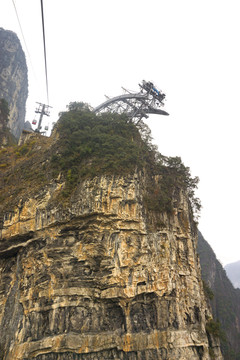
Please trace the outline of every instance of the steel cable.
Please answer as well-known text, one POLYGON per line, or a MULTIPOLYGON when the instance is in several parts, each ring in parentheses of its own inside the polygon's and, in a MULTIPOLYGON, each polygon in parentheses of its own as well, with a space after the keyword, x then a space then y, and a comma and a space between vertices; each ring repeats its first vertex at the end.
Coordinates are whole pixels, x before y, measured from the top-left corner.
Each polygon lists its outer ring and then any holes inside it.
POLYGON ((33 65, 31 59, 31 58, 27 45, 23 31, 21 24, 19 15, 18 14, 17 8, 14 0, 12 0, 12 1, 15 11, 19 26, 22 36, 25 47, 28 55, 29 59, 32 69, 33 73, 35 77, 36 79, 36 77, 33 65))
POLYGON ((45 31, 44 18, 43 4, 43 0, 41 0, 41 6, 42 22, 43 37, 44 53, 45 69, 46 84, 47 98, 47 102, 49 106, 49 98, 48 85, 48 81, 47 64, 46 47, 45 31))

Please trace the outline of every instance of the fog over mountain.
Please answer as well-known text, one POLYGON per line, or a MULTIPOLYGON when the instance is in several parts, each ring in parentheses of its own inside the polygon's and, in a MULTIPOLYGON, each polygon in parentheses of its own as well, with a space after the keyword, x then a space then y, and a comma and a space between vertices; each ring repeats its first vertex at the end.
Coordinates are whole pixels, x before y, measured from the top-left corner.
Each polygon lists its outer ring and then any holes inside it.
POLYGON ((228 277, 231 281, 234 287, 236 288, 240 288, 240 259, 239 261, 232 263, 228 264, 224 267, 226 271, 228 277))

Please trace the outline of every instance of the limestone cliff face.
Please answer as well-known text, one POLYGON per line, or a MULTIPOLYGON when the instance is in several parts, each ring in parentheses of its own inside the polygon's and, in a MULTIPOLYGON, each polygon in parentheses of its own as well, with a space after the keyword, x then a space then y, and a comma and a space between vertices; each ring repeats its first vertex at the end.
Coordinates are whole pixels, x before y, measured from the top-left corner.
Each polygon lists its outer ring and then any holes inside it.
POLYGON ((0 98, 4 98, 8 102, 10 111, 9 121, 8 125, 13 135, 18 139, 24 126, 25 116, 25 109, 28 92, 28 83, 26 59, 19 40, 14 32, 5 30, 0 27, 0 98))
POLYGON ((60 205, 50 206, 51 201, 61 187, 61 183, 54 182, 33 198, 23 201, 11 212, 5 212, 2 221, 2 236, 0 244, 0 321, 1 345, 4 360, 25 360, 29 359, 44 360, 80 360, 127 359, 131 360, 170 359, 209 359, 209 340, 216 359, 222 359, 217 342, 207 336, 205 329, 207 318, 211 315, 205 301, 200 275, 200 269, 196 251, 196 231, 186 195, 181 190, 174 198, 174 214, 148 212, 144 206, 143 195, 146 184, 144 172, 129 176, 105 176, 83 181, 71 201, 71 206, 65 209, 60 205))
POLYGON ((0 148, 2 148, 16 144, 16 140, 14 136, 11 133, 8 127, 8 119, 9 111, 8 104, 4 99, 0 99, 0 148))

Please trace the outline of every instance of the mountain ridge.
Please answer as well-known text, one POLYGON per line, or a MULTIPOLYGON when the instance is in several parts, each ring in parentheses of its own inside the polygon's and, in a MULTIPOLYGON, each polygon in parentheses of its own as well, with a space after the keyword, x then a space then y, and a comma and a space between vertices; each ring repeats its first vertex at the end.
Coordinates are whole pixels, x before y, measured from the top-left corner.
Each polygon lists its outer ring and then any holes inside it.
POLYGON ((219 320, 222 328, 225 334, 226 340, 222 339, 221 342, 221 346, 224 357, 227 360, 236 360, 240 359, 240 290, 234 288, 231 282, 227 276, 226 272, 221 264, 217 259, 215 254, 211 247, 204 238, 199 230, 198 237, 198 251, 200 259, 202 277, 211 291, 213 295, 209 301, 210 302, 215 320, 219 320))

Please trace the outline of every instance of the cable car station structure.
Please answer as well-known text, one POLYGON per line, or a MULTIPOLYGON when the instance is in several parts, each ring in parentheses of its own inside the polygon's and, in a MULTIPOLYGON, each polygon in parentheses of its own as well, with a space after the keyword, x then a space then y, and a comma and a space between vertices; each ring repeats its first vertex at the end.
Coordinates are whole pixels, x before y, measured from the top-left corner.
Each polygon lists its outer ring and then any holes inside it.
POLYGON ((123 88, 125 94, 111 98, 107 97, 106 101, 92 110, 96 113, 109 112, 121 114, 126 114, 130 119, 132 121, 137 124, 144 118, 148 118, 148 114, 169 115, 169 114, 160 108, 164 105, 165 94, 156 88, 152 82, 146 82, 144 79, 140 85, 139 83, 140 91, 135 93, 127 90, 123 88))
MULTIPOLYGON (((138 92, 132 92, 127 90, 123 88, 124 94, 111 98, 107 97, 106 101, 92 110, 97 114, 106 112, 122 114, 126 114, 128 116, 129 120, 133 122, 137 125, 141 122, 142 118, 148 118, 150 114, 165 115, 169 115, 167 112, 161 109, 164 105, 165 94, 160 90, 157 89, 152 82, 146 82, 144 79, 140 85, 139 83, 140 91, 138 92)), ((32 122, 33 126, 37 124, 37 127, 35 131, 44 134, 44 131, 41 132, 43 115, 50 116, 49 109, 51 106, 37 102, 38 106, 35 113, 40 114, 39 122, 35 118, 32 122)), ((45 126, 44 130, 48 130, 48 126, 45 126)))

